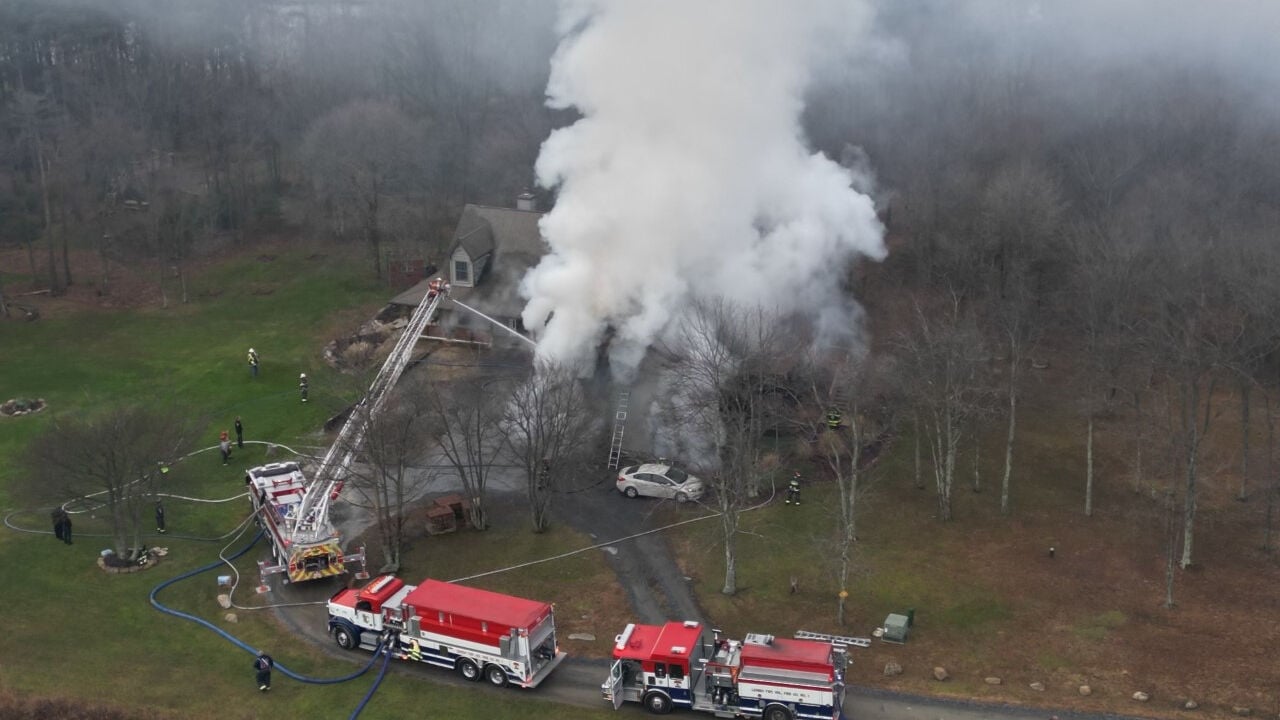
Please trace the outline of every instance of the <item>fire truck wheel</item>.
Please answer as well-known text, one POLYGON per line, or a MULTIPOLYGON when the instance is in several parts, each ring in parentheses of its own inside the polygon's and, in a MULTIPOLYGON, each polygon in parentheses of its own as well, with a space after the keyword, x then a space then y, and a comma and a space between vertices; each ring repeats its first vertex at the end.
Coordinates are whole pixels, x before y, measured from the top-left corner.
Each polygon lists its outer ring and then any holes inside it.
POLYGON ((638 497, 638 492, 635 487, 628 486, 624 492, 625 496, 631 499, 634 499, 638 497))
POLYGON ((765 720, 793 720, 793 715, 790 709, 783 705, 773 704, 766 707, 763 716, 765 720))
POLYGON ((688 495, 683 492, 678 492, 675 497, 676 502, 683 504, 689 501, 688 495))
POLYGON ((354 634, 346 627, 338 626, 333 629, 332 634, 336 644, 340 647, 346 650, 352 650, 358 645, 358 641, 354 634))
POLYGON ((505 670, 501 666, 491 664, 485 667, 484 673, 486 680, 492 685, 496 687, 501 687, 506 685, 508 681, 505 670))
POLYGON ((464 658, 457 662, 456 668, 463 678, 469 681, 477 681, 481 676, 480 670, 474 662, 468 659, 464 658))
POLYGON ((647 710, 654 714, 666 714, 670 712, 672 707, 670 698, 664 693, 655 691, 647 694, 644 698, 644 703, 647 710))

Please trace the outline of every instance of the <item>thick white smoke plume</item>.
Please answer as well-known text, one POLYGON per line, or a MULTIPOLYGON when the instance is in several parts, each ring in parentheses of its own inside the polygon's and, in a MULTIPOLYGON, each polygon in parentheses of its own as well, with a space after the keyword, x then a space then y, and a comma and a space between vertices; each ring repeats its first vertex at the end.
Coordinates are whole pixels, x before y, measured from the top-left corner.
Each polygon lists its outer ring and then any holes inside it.
POLYGON ((852 189, 852 172, 807 148, 800 125, 804 93, 817 64, 852 51, 863 38, 872 17, 862 0, 807 0, 802 4, 775 0, 575 0, 562 6, 560 45, 553 59, 548 92, 550 106, 577 109, 582 119, 553 133, 544 144, 536 167, 539 184, 559 189, 556 205, 541 222, 552 252, 523 279, 524 324, 538 333, 540 356, 567 362, 588 361, 608 326, 616 331, 609 347, 614 373, 632 370, 693 296, 718 297, 790 312, 830 313, 830 308, 848 308, 839 287, 854 256, 883 257, 882 229, 869 197, 852 189))

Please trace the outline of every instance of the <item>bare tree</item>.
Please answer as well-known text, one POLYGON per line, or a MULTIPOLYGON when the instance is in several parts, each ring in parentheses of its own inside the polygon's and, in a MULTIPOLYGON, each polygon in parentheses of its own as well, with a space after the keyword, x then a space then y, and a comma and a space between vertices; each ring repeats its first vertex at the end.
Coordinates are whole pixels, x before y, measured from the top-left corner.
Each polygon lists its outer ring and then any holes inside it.
MULTIPOLYGON (((1125 376, 1141 376, 1132 365, 1143 356, 1132 352, 1133 314, 1127 309, 1133 305, 1133 288, 1139 284, 1142 255, 1136 246, 1125 241, 1122 225, 1113 218, 1106 221, 1079 225, 1067 236, 1072 258, 1071 282, 1068 293, 1068 316, 1081 337, 1081 349, 1085 356, 1079 372, 1079 382, 1084 388, 1081 401, 1086 421, 1084 514, 1092 517, 1095 480, 1094 445, 1097 418, 1108 410, 1116 400, 1117 389, 1126 385, 1125 376)), ((1131 389, 1136 414, 1141 415, 1141 390, 1131 389)), ((1140 469, 1143 441, 1139 439, 1136 449, 1140 469)))
POLYGON ((783 327, 775 315, 758 308, 741 308, 722 301, 699 301, 680 319, 675 340, 664 349, 669 359, 669 396, 675 410, 670 415, 674 432, 683 434, 690 444, 704 449, 692 462, 708 479, 721 523, 725 573, 722 594, 736 594, 736 542, 740 512, 759 494, 768 471, 763 461, 765 432, 778 423, 773 390, 778 389, 788 347, 783 327))
MULTIPOLYGON (((366 424, 362 447, 345 449, 356 453, 364 462, 351 465, 347 484, 360 500, 354 503, 371 511, 375 519, 379 545, 385 563, 379 573, 398 571, 405 535, 407 502, 411 499, 409 491, 415 470, 414 463, 420 461, 431 445, 431 439, 438 434, 425 382, 416 378, 407 379, 377 414, 363 419, 366 424)), ((368 409, 360 403, 353 412, 367 413, 368 409)))
POLYGON ((58 275, 55 252, 57 246, 55 229, 53 200, 55 193, 52 175, 57 156, 56 129, 63 125, 63 108, 46 95, 21 91, 16 95, 15 114, 19 130, 31 148, 31 158, 36 168, 40 194, 43 229, 46 242, 49 291, 55 295, 60 294, 64 288, 58 275))
POLYGON ((307 132, 301 152, 317 195, 326 202, 334 216, 335 228, 339 237, 345 234, 346 218, 351 217, 359 227, 372 256, 376 276, 382 278, 382 254, 386 203, 414 196, 419 186, 424 135, 420 127, 396 108, 383 102, 357 101, 338 108, 317 121, 307 132))
POLYGON ((1037 299, 1032 296, 1027 276, 1016 270, 1004 297, 997 307, 995 313, 995 327, 1001 339, 997 346, 1003 348, 1006 362, 1005 392, 1008 411, 1004 463, 1001 485, 1000 505, 1002 514, 1009 515, 1011 511, 1010 496, 1010 487, 1013 465, 1019 402, 1023 373, 1040 339, 1042 320, 1037 315, 1037 299))
POLYGON ((189 414, 173 408, 156 409, 136 405, 117 408, 95 417, 57 417, 48 430, 33 441, 27 456, 33 481, 39 484, 39 492, 81 499, 105 507, 117 555, 136 561, 144 551, 143 529, 149 516, 147 509, 160 489, 158 464, 171 462, 185 455, 194 443, 196 424, 189 414))
POLYGON ((938 520, 952 520, 952 490, 954 483, 958 450, 990 394, 981 376, 983 344, 973 319, 959 294, 952 293, 939 303, 935 311, 929 311, 917 301, 911 328, 899 334, 896 342, 903 372, 916 380, 908 391, 910 401, 924 419, 924 433, 932 461, 938 507, 938 520))
POLYGON ((529 377, 517 383, 506 406, 502 427, 508 446, 524 469, 532 525, 535 533, 544 532, 549 526, 551 504, 559 477, 567 471, 578 467, 593 444, 583 441, 591 436, 594 425, 581 384, 572 368, 550 362, 540 362, 529 377))
POLYGON ((477 530, 487 529, 486 487, 491 470, 502 449, 504 439, 500 425, 504 409, 510 398, 509 378, 472 378, 449 383, 434 383, 428 397, 434 418, 440 430, 440 448, 457 474, 470 507, 470 522, 477 530))
POLYGON ((807 365, 808 385, 800 422, 808 434, 816 438, 815 450, 833 479, 839 495, 834 510, 834 548, 824 548, 824 553, 833 550, 838 587, 836 614, 838 623, 844 624, 849 585, 854 572, 855 552, 858 535, 858 517, 876 455, 888 438, 891 426, 884 369, 862 349, 849 348, 830 353, 811 353, 807 365), (841 424, 834 429, 828 425, 825 414, 828 408, 838 408, 841 413, 841 424))
POLYGON ((1192 564, 1198 487, 1202 446, 1214 416, 1214 402, 1219 370, 1224 366, 1224 349, 1237 343, 1243 330, 1241 315, 1228 297, 1212 246, 1199 238, 1170 234, 1165 251, 1160 257, 1159 282, 1151 285, 1155 298, 1155 310, 1147 320, 1143 338, 1164 382, 1168 412, 1168 431, 1179 460, 1177 465, 1184 474, 1182 548, 1179 564, 1184 569, 1192 564))

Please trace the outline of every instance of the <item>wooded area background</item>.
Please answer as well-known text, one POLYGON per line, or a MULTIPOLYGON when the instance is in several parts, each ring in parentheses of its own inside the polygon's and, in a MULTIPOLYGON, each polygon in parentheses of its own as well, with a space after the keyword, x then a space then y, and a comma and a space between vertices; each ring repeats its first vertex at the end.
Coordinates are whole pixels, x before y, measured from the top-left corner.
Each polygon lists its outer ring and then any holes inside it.
MULTIPOLYGON (((878 41, 843 66, 825 69, 809 90, 805 127, 812 146, 847 165, 875 172, 877 205, 889 232, 890 257, 881 265, 850 271, 850 287, 873 310, 872 343, 917 382, 898 388, 932 463, 940 519, 948 520, 958 455, 983 429, 1008 428, 1002 506, 1009 513, 1019 391, 1027 366, 1069 350, 1088 469, 1082 481, 1085 515, 1093 512, 1093 422, 1122 408, 1133 416, 1133 475, 1180 479, 1150 489, 1179 514, 1178 562, 1191 565, 1203 442, 1228 387, 1242 410, 1237 496, 1276 499, 1274 432, 1278 389, 1280 134, 1277 83, 1264 58, 1275 58, 1275 16, 1246 3, 1211 17, 1185 12, 1143 15, 1161 4, 1133 3, 1107 17, 1092 2, 1051 16, 1011 4, 884 3, 876 22, 878 41), (1123 30, 1141 26, 1142 42, 1123 30)), ((372 272, 382 277, 393 264, 437 261, 464 202, 504 205, 531 185, 539 145, 573 115, 544 107, 548 65, 556 44, 554 3, 501 0, 199 1, 94 3, 72 0, 13 0, 0 7, 0 243, 28 266, 3 268, 9 279, 26 274, 54 296, 77 284, 110 295, 113 266, 140 266, 181 280, 186 263, 223 249, 302 235, 366 245, 372 272), (99 258, 93 274, 69 260, 77 251, 99 258)), ((1262 545, 1272 546, 1270 512, 1262 545)), ((840 402, 846 389, 815 401, 840 402)))

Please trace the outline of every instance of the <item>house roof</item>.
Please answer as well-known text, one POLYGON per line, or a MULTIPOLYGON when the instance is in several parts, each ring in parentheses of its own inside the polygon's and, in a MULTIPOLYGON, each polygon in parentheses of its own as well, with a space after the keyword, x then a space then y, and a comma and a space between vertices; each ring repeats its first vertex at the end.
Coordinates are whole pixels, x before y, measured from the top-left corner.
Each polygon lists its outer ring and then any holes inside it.
POLYGON ((498 254, 527 255, 535 259, 545 254, 545 245, 537 223, 544 214, 540 212, 471 204, 467 204, 455 231, 451 251, 461 245, 475 260, 496 250, 498 254))
MULTIPOLYGON (((487 313, 508 317, 518 316, 524 305, 517 292, 520 279, 548 250, 537 223, 545 213, 468 203, 462 212, 449 254, 462 246, 475 262, 488 253, 492 255, 484 274, 475 287, 453 286, 451 295, 487 313)), ((429 280, 424 280, 391 300, 392 304, 417 306, 427 292, 429 280)))

